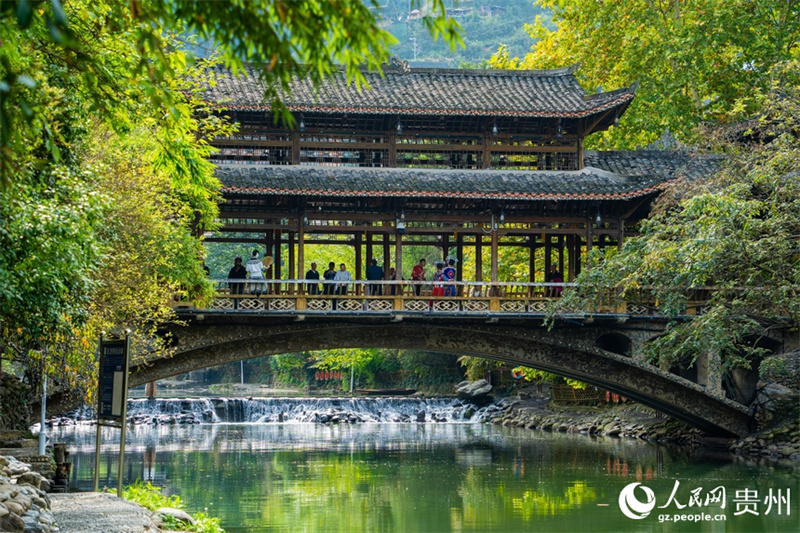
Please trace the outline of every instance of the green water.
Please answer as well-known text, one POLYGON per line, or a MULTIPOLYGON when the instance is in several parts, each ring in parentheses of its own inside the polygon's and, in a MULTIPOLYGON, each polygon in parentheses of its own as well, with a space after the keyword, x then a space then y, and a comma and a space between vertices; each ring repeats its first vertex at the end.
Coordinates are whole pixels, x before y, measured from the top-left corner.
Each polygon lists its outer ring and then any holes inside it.
MULTIPOLYGON (((331 427, 313 424, 211 424, 190 426, 137 427, 129 435, 124 479, 151 478, 169 494, 178 494, 191 512, 205 510, 220 518, 227 532, 366 532, 683 532, 800 532, 800 488, 795 470, 732 461, 726 456, 692 453, 637 441, 556 434, 475 424, 369 424, 331 427), (638 480, 654 492, 657 506, 642 520, 623 516, 618 502, 621 489, 638 480), (707 514, 713 521, 685 522, 659 521, 662 516, 707 514), (708 492, 722 486, 726 493, 726 506, 704 500, 708 492), (683 509, 668 501, 677 479, 679 483, 675 497, 683 509), (789 497, 786 503, 777 497, 767 509, 770 488, 773 496, 789 497), (746 490, 752 491, 746 501, 734 502, 746 490), (702 502, 689 506, 694 490, 702 502)), ((90 490, 93 464, 94 427, 63 428, 56 440, 68 442, 73 464, 73 487, 90 490)), ((104 484, 116 487, 116 430, 105 430, 100 469, 104 484)), ((639 487, 636 499, 647 501, 639 487)))

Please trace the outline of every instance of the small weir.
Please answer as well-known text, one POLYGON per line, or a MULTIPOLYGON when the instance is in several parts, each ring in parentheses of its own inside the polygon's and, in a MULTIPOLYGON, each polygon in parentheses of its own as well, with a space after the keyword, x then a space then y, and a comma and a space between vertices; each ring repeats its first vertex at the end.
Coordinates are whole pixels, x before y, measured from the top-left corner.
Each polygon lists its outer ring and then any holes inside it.
MULTIPOLYGON (((236 423, 321 423, 326 424, 349 423, 477 423, 496 413, 499 407, 494 406, 482 407, 454 398, 379 398, 360 397, 356 398, 206 398, 184 399, 134 399, 128 401, 128 423, 157 425, 162 424, 236 423)), ((47 421, 50 426, 66 426, 95 421, 95 410, 85 407, 47 421)))

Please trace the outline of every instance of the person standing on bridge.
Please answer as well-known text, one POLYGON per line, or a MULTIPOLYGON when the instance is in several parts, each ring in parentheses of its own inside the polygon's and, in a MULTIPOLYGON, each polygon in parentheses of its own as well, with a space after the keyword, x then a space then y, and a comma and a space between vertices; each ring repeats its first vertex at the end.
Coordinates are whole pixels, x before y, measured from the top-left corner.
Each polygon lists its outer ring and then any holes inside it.
MULTIPOLYGON (((236 257, 234 261, 234 266, 229 270, 228 279, 235 280, 245 280, 246 278, 247 272, 245 268, 242 264, 242 257, 236 257)), ((232 296, 236 296, 244 294, 244 281, 236 281, 238 282, 229 283, 230 293, 232 296)), ((238 309, 239 298, 233 297, 233 306, 234 310, 238 309)))
POLYGON ((340 266, 340 269, 336 273, 334 277, 334 281, 338 282, 336 285, 335 294, 338 295, 346 296, 348 291, 349 284, 348 282, 352 281, 352 277, 350 273, 346 270, 346 266, 343 262, 340 266))
POLYGON ((319 295, 319 286, 320 274, 317 270, 317 266, 316 262, 312 262, 310 270, 307 271, 306 276, 306 280, 312 280, 313 282, 307 284, 307 291, 308 295, 319 295))
POLYGON ((323 295, 330 295, 334 293, 334 286, 331 282, 333 281, 336 274, 335 263, 330 261, 328 268, 323 274, 323 279, 328 282, 323 284, 323 295))
POLYGON ((246 265, 246 269, 252 284, 252 289, 251 291, 258 295, 262 292, 265 283, 263 283, 264 278, 262 273, 265 269, 263 264, 259 258, 259 254, 258 250, 253 250, 251 258, 248 261, 246 265), (254 280, 261 280, 259 281, 252 281, 254 280))
MULTIPOLYGON (((377 263, 377 259, 372 259, 370 265, 366 270, 366 279, 369 281, 382 281, 384 278, 384 271, 377 263)), ((378 295, 382 295, 382 286, 379 284, 367 284, 367 295, 377 296, 378 295)))
MULTIPOLYGON (((546 281, 554 284, 563 282, 563 276, 555 265, 551 265, 551 271, 548 275, 546 281)), ((560 297, 563 289, 562 285, 555 285, 547 287, 547 295, 550 297, 560 297)))
POLYGON ((447 266, 443 270, 443 276, 445 284, 444 296, 456 296, 456 270, 455 266, 456 260, 448 255, 447 260, 447 266))
POLYGON ((422 282, 426 281, 426 274, 425 270, 426 264, 426 259, 421 258, 418 264, 414 266, 412 270, 411 277, 412 281, 416 282, 414 285, 414 294, 419 297, 422 287, 422 282))

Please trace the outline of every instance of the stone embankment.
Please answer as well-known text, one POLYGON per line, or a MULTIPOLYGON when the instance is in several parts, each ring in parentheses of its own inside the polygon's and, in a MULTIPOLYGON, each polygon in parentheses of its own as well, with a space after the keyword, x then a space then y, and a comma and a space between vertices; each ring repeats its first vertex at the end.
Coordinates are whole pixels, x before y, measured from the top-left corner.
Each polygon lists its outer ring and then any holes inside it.
POLYGON ((760 384, 757 401, 761 403, 759 422, 764 429, 744 438, 725 441, 710 438, 697 429, 637 404, 627 403, 594 407, 553 404, 548 393, 537 393, 533 386, 525 389, 512 399, 504 399, 496 402, 484 410, 484 419, 494 424, 555 432, 640 439, 686 446, 699 446, 711 443, 715 446, 725 445, 732 454, 748 458, 763 458, 775 461, 791 461, 795 467, 800 467, 800 407, 797 403, 797 394, 791 389, 767 382, 760 384))
POLYGON ((683 445, 698 445, 704 436, 701 431, 669 418, 664 418, 652 410, 636 404, 623 404, 611 406, 560 406, 552 403, 548 394, 535 392, 530 388, 520 392, 520 396, 513 399, 504 399, 487 408, 486 415, 490 422, 495 424, 554 432, 573 433, 588 435, 634 438, 683 445))
POLYGON ((0 531, 26 533, 53 533, 61 531, 55 524, 55 520, 51 510, 50 500, 46 492, 49 488, 49 484, 40 473, 32 471, 29 464, 23 463, 12 457, 0 456, 0 531))

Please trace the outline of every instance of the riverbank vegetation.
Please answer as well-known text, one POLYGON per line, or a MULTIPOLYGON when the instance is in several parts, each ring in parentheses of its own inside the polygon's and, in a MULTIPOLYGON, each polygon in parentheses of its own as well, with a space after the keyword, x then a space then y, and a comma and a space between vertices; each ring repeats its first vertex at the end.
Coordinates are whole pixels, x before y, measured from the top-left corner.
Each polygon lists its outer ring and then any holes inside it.
MULTIPOLYGON (((160 487, 153 486, 150 482, 144 483, 138 479, 134 484, 124 487, 122 494, 122 498, 136 503, 155 513, 163 509, 183 510, 184 506, 179 496, 175 495, 169 496, 162 494, 160 487)), ((220 519, 208 516, 205 512, 198 512, 191 515, 193 523, 179 520, 170 514, 159 514, 164 528, 173 531, 183 531, 197 533, 224 533, 225 531, 220 525, 220 519)))
POLYGON ((766 339, 770 332, 797 326, 799 313, 800 267, 797 250, 800 243, 800 122, 800 3, 763 0, 735 1, 597 3, 590 1, 562 2, 542 0, 536 3, 553 11, 552 21, 538 20, 527 28, 537 44, 528 55, 515 59, 502 46, 489 63, 496 68, 549 68, 581 63, 577 75, 586 88, 615 88, 638 81, 636 98, 617 126, 586 141, 587 147, 621 149, 650 144, 666 129, 697 152, 722 154, 724 161, 717 173, 696 181, 678 180, 670 183, 635 236, 627 239, 621 251, 607 246, 602 257, 596 249, 579 277, 577 290, 566 290, 554 313, 636 301, 657 302, 658 311, 673 318, 685 312, 690 300, 699 294, 710 299, 692 321, 673 321, 666 334, 648 345, 650 361, 669 369, 690 368, 700 354, 715 354, 725 369, 778 366, 761 360, 775 349, 766 339))
MULTIPOLYGON (((0 3, 0 295, 0 366, 23 376, 34 396, 39 394, 46 376, 50 381, 49 391, 61 391, 91 400, 96 373, 95 347, 100 331, 115 336, 132 329, 134 354, 169 349, 154 325, 172 319, 170 301, 175 290, 201 300, 212 292, 203 267, 202 234, 216 228, 219 182, 213 177, 209 140, 235 127, 210 115, 194 94, 199 84, 214 84, 203 68, 218 60, 237 72, 247 64, 258 65, 276 115, 291 120, 278 95, 294 75, 320 82, 343 65, 351 82, 363 85, 362 67, 379 71, 395 38, 379 27, 375 14, 361 0, 289 2, 239 1, 226 3, 154 1, 20 0, 0 3), (216 59, 196 60, 190 35, 214 49, 216 59)), ((434 38, 442 37, 452 47, 460 41, 457 22, 445 16, 443 2, 435 0, 422 24, 434 38)))

